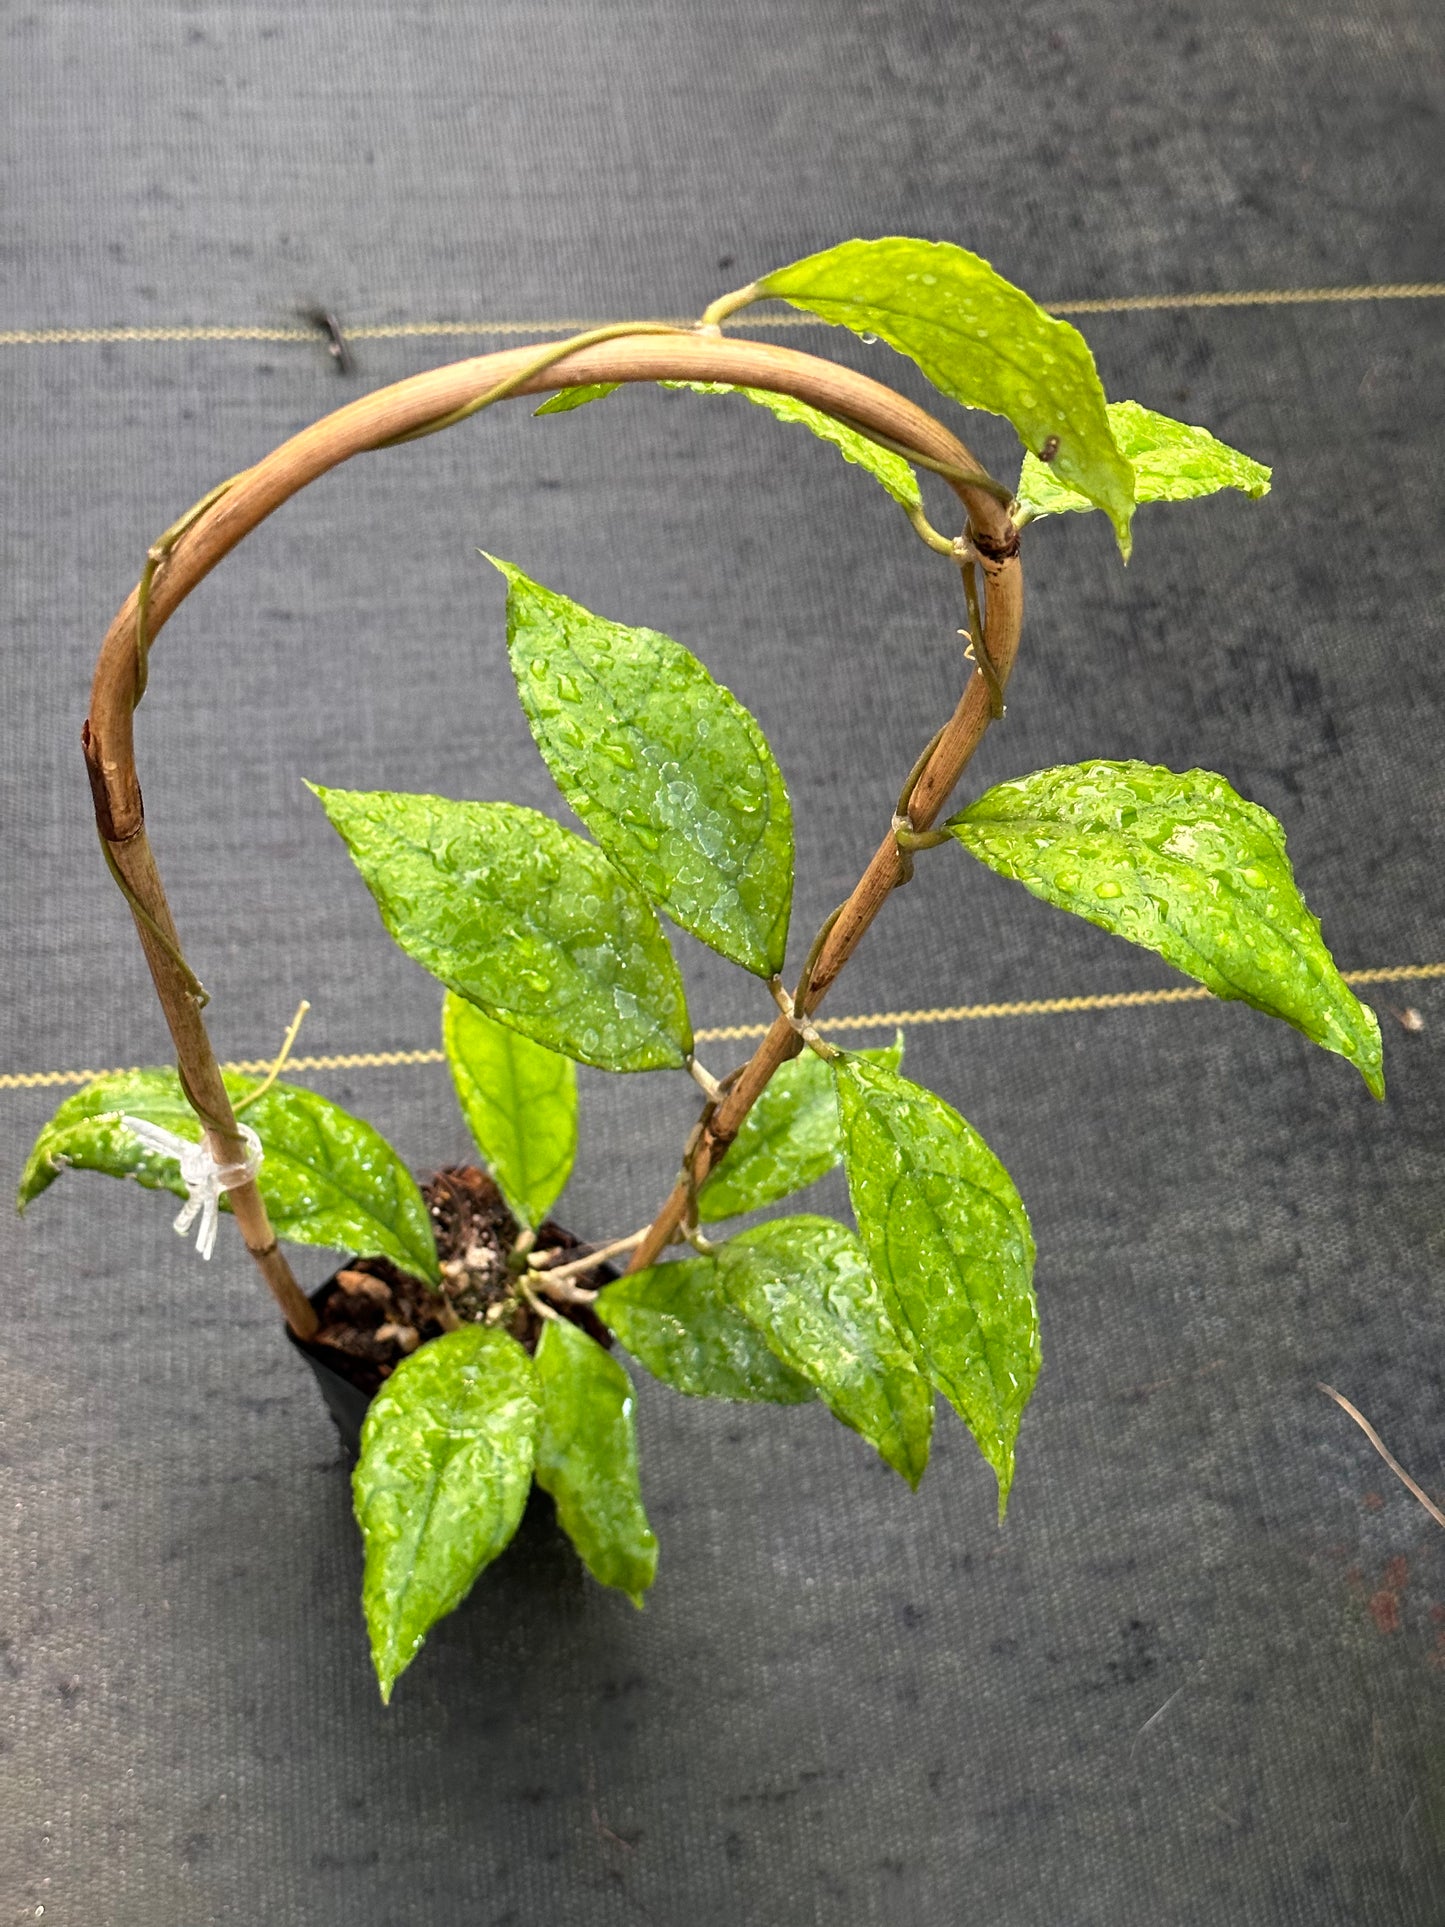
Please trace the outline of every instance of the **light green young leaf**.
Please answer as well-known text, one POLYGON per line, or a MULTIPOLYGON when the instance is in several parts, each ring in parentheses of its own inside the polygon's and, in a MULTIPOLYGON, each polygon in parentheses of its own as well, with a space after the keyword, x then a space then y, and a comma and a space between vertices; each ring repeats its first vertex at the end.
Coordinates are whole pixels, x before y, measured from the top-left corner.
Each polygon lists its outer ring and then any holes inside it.
POLYGON ((941 1098, 890 1070, 848 1056, 835 1066, 850 1195, 868 1259, 898 1329, 909 1338, 923 1370, 965 1421, 998 1480, 1000 1517, 1005 1508, 1014 1472, 1016 1434, 1040 1367, 1039 1329, 1032 1279, 1035 1250, 1026 1212, 1009 1175, 978 1133, 941 1098))
POLYGON ((809 1401, 815 1392, 808 1382, 781 1362, 751 1323, 729 1303, 722 1289, 716 1257, 703 1256, 659 1264, 625 1276, 602 1290, 593 1309, 646 1370, 678 1392, 693 1396, 793 1404, 809 1401))
POLYGON ((616 391, 622 384, 615 382, 600 382, 570 386, 560 389, 533 412, 535 417, 569 412, 594 401, 602 399, 616 391))
MULTIPOLYGON (((1269 492, 1271 470, 1215 438, 1205 429, 1174 420, 1129 400, 1107 404, 1108 417, 1118 447, 1134 468, 1137 503, 1193 499, 1233 488, 1256 500, 1269 492)), ((1033 519, 1060 512, 1091 510, 1096 504, 1060 480, 1052 467, 1026 453, 1017 492, 1018 508, 1033 519)))
MULTIPOLYGON (((663 389, 713 395, 736 394, 771 412, 781 422, 807 427, 816 437, 832 446, 849 462, 864 468, 903 508, 922 511, 923 503, 917 476, 907 461, 843 422, 788 395, 764 389, 712 382, 665 380, 655 384, 663 389)), ((566 413, 613 392, 620 384, 602 383, 563 389, 535 414, 566 413)))
POLYGON ((459 1605, 482 1570, 506 1547, 520 1522, 531 1483, 541 1400, 534 1362, 512 1337, 493 1328, 466 1325, 420 1347, 396 1369, 372 1403, 363 1426, 360 1458, 353 1475, 354 1508, 366 1546, 362 1601, 383 1702, 435 1623, 459 1605))
POLYGON ((658 1548, 643 1506, 640 1488, 632 1385, 622 1365, 572 1321, 560 1317, 547 1321, 535 1357, 542 1393, 542 1416, 537 1445, 536 1479, 555 1501, 560 1522, 590 1572, 601 1583, 624 1591, 639 1608, 656 1575, 658 1548))
MULTIPOLYGON (((375 1129, 313 1091, 278 1082, 245 1109, 244 1120, 259 1136, 265 1155, 256 1180, 277 1238, 293 1243, 347 1250, 360 1256, 385 1256, 411 1274, 436 1282, 440 1274, 429 1217, 418 1187, 395 1151, 375 1129)), ((200 1141, 201 1124, 184 1098, 174 1069, 160 1067, 107 1074, 64 1101, 39 1135, 21 1178, 18 1201, 21 1210, 68 1166, 105 1172, 186 1197, 177 1161, 149 1151, 119 1122, 122 1114, 143 1119, 192 1142, 200 1141)), ((255 1080, 228 1073, 224 1080, 234 1103, 255 1087, 255 1080)))
MULTIPOLYGON (((810 1049, 779 1068, 752 1108, 724 1160, 710 1174, 698 1191, 698 1215, 705 1222, 714 1222, 759 1209, 813 1183, 835 1167, 843 1154, 833 1076, 823 1059, 810 1049)), ((858 1052, 863 1059, 898 1069, 904 1049, 901 1030, 892 1046, 858 1052)))
POLYGON ((780 969, 785 954, 793 879, 792 815, 786 787, 762 731, 747 710, 684 647, 656 632, 606 621, 533 581, 511 565, 489 557, 508 582, 507 619, 510 660, 533 736, 561 792, 616 865, 679 925, 725 956, 766 979, 780 969))
POLYGON ((783 1363, 812 1383, 835 1416, 865 1439, 916 1490, 928 1460, 934 1397, 932 1386, 920 1375, 910 1348, 896 1330, 857 1237, 843 1225, 819 1216, 775 1220, 744 1232, 721 1246, 717 1254, 723 1294, 757 1329, 783 1363))
POLYGON ((516 1219, 534 1229, 541 1225, 567 1183, 575 1158, 577 1134, 576 1071, 571 1061, 493 1019, 450 990, 443 1001, 442 1037, 460 1106, 479 1149, 516 1219))
POLYGON ((399 947, 450 988, 502 1023, 575 1060, 618 1072, 682 1066, 692 1039, 681 975, 652 907, 597 848, 538 812, 506 803, 455 802, 437 796, 351 792, 311 787, 345 841, 399 947))
POLYGON ((772 413, 780 422, 802 426, 837 450, 845 460, 866 470, 901 507, 922 510, 922 497, 916 473, 905 459, 882 447, 855 428, 791 396, 766 389, 719 383, 684 381, 662 381, 661 388, 717 395, 736 394, 772 413))
POLYGON ((1384 1097, 1379 1021, 1344 983, 1296 886, 1281 826, 1266 810, 1244 799, 1219 775, 1198 769, 1181 774, 1139 762, 1095 762, 1049 769, 994 787, 944 826, 988 868, 1019 881, 1033 894, 1162 956, 1222 999, 1238 999, 1279 1018, 1357 1066, 1374 1096, 1384 1097))
POLYGON ((977 255, 950 243, 932 243, 909 237, 849 241, 775 271, 758 281, 759 290, 861 335, 876 335, 913 360, 933 385, 963 405, 1002 415, 1011 421, 1028 451, 1037 456, 1056 439, 1051 465, 1056 473, 1108 514, 1127 560, 1134 503, 1133 472, 1114 441, 1094 360, 1083 337, 1071 325, 1048 314, 977 255))

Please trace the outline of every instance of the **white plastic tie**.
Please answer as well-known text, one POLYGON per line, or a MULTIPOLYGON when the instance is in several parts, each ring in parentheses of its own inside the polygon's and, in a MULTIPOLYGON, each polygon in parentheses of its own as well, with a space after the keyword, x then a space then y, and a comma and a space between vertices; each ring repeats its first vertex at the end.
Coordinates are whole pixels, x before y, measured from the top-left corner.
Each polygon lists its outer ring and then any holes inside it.
POLYGON ((211 1258, 218 1230, 220 1195, 257 1177, 264 1155, 260 1139, 252 1129, 239 1121, 237 1127, 248 1149, 245 1163, 217 1163, 204 1136, 194 1143, 143 1119, 122 1115, 119 1122, 150 1152, 177 1160, 188 1198, 174 1221, 175 1232, 184 1238, 199 1215, 196 1250, 205 1261, 211 1258))

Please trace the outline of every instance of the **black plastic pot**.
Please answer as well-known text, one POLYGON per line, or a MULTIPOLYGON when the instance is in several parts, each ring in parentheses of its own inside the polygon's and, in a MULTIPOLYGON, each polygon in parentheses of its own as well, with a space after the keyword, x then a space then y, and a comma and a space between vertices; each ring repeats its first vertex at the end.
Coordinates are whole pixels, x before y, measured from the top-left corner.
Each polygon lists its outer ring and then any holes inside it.
MULTIPOLYGON (((298 1339, 288 1328, 285 1334, 293 1347, 306 1362, 314 1376, 329 1414, 334 1424, 345 1452, 354 1461, 359 1457, 362 1425, 372 1397, 327 1364, 315 1349, 298 1339)), ((330 1280, 311 1295, 311 1302, 318 1308, 330 1287, 330 1280)))

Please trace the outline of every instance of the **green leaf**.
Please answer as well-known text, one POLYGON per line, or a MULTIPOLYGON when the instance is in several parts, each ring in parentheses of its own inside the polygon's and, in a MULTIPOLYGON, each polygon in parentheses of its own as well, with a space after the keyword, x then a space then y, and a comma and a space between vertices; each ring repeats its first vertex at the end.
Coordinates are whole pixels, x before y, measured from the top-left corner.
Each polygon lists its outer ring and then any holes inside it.
POLYGON ((632 1385, 622 1365, 572 1321, 560 1317, 547 1321, 535 1356, 542 1392, 542 1416, 537 1448, 536 1479, 555 1500, 559 1520, 591 1574, 601 1583, 624 1591, 638 1607, 657 1570, 657 1543, 646 1516, 640 1492, 632 1385))
POLYGON ((1014 1473, 1016 1432, 1040 1367, 1039 1329, 1032 1280, 1035 1249, 1025 1209, 1006 1170, 973 1127, 939 1097, 892 1071, 848 1056, 835 1065, 850 1195, 872 1271, 884 1292, 895 1326, 910 1339, 923 1369, 964 1420, 997 1476, 1002 1517, 1014 1473))
POLYGON ((1317 1043, 1355 1063, 1375 1097, 1383 1097, 1382 1049, 1377 1018, 1345 985, 1296 886, 1280 824, 1262 808, 1241 798, 1221 776, 1201 769, 1180 774, 1136 761, 1098 761, 1049 769, 995 787, 944 826, 991 870, 1022 882, 1030 892, 1160 955, 1223 999, 1240 999, 1289 1023, 1317 1043))
POLYGON ((617 382, 599 382, 570 386, 559 390, 533 412, 534 416, 544 416, 569 412, 596 400, 602 399, 614 392, 621 384, 617 382))
POLYGON ((467 1324, 422 1346, 393 1372, 368 1410, 353 1482, 354 1507, 365 1545, 363 1606, 383 1702, 434 1624, 460 1604, 483 1568, 503 1550, 517 1529, 531 1486, 541 1391, 533 1361, 515 1339, 495 1329, 467 1324))
POLYGON ((445 985, 502 1023, 569 1057, 607 1070, 634 1071, 681 1066, 692 1047, 681 975, 652 907, 595 847, 538 812, 506 803, 455 802, 437 796, 335 791, 312 785, 333 825, 341 833, 397 944, 445 985))
MULTIPOLYGON (((715 382, 664 380, 655 385, 667 390, 684 390, 707 395, 737 395, 771 412, 780 421, 805 427, 819 439, 833 446, 847 461, 866 469, 903 508, 922 511, 923 503, 917 476, 907 460, 880 446, 861 431, 789 395, 764 389, 715 382)), ((535 414, 566 413, 613 392, 621 384, 601 383, 563 389, 535 414)))
POLYGON ((663 381, 657 385, 667 389, 714 395, 736 394, 772 413, 781 422, 805 427, 817 438, 832 446, 850 463, 865 469, 901 507, 922 510, 923 502, 916 473, 904 458, 881 447, 859 430, 791 396, 766 389, 696 381, 663 381))
POLYGON ((953 244, 890 236, 879 240, 852 240, 766 275, 757 285, 761 293, 777 296, 825 321, 883 339, 915 362, 933 385, 963 405, 1008 417, 1028 450, 1036 456, 1054 439, 1053 471, 1108 514, 1126 560, 1129 553, 1134 491, 1132 467, 1115 445, 1095 364, 1084 338, 1068 323, 1049 315, 978 256, 953 244))
POLYGON ((813 1384, 834 1415, 864 1438, 915 1490, 926 1468, 933 1415, 933 1388, 918 1372, 911 1350, 897 1332, 857 1237, 847 1227, 822 1217, 803 1216, 773 1221, 746 1231, 721 1246, 717 1254, 723 1294, 749 1319, 783 1363, 813 1384))
POLYGON ((606 621, 490 556, 508 583, 508 644, 518 690, 535 740, 563 795, 620 870, 682 927, 725 956, 766 979, 781 969, 786 946, 793 879, 792 815, 786 787, 765 738, 752 716, 685 648, 659 633, 606 621))
MULTIPOLYGON (((1270 491, 1271 470, 1215 438, 1205 429, 1174 420, 1129 400, 1107 404, 1108 418, 1118 447, 1134 468, 1137 503, 1194 499, 1232 488, 1257 500, 1270 491)), ((1091 510, 1096 504, 1060 480, 1053 467, 1026 453, 1017 492, 1018 507, 1033 519, 1058 512, 1091 510)))
POLYGON ((444 1000, 442 1022, 443 1043, 461 1108, 475 1140, 514 1216, 533 1229, 541 1225, 567 1183, 575 1158, 577 1131, 576 1073, 571 1061, 490 1018, 450 990, 444 1000))
MULTIPOLYGON (((165 1189, 186 1197, 177 1162, 150 1151, 119 1121, 122 1113, 134 1115, 195 1143, 201 1136, 201 1124, 181 1092, 176 1072, 167 1066, 104 1074, 62 1102, 41 1130, 24 1165, 17 1197, 17 1210, 22 1211, 68 1167, 100 1171, 115 1177, 132 1177, 147 1189, 165 1189)), ((242 1089, 246 1080, 233 1080, 242 1089)))
MULTIPOLYGON (((805 1051, 776 1072, 748 1114, 724 1160, 713 1170, 698 1191, 698 1215, 705 1222, 713 1222, 762 1208, 816 1181, 837 1165, 843 1153, 834 1083, 828 1064, 813 1051, 805 1051)), ((861 1058, 897 1069, 903 1057, 903 1032, 899 1031, 893 1046, 859 1052, 861 1058)))
POLYGON ((781 1362, 751 1323, 729 1303, 723 1291, 715 1257, 703 1256, 659 1264, 627 1275, 602 1290, 593 1309, 647 1371, 680 1393, 733 1400, 798 1404, 814 1397, 813 1386, 781 1362))
MULTIPOLYGON (((361 1256, 385 1256, 410 1273, 436 1282, 440 1276, 429 1216, 418 1187, 395 1151, 373 1127, 312 1091, 278 1081, 246 1108, 242 1117, 260 1138, 265 1156, 256 1180, 277 1238, 293 1243, 347 1250, 361 1256)), ((165 1067, 106 1074, 64 1101, 39 1135, 22 1175, 18 1201, 21 1210, 68 1166, 96 1170, 186 1197, 177 1161, 146 1150, 119 1121, 122 1114, 143 1119, 192 1142, 200 1141, 202 1126, 182 1094, 175 1070, 165 1067)), ((255 1088, 255 1080, 229 1073, 224 1081, 234 1103, 255 1088)))

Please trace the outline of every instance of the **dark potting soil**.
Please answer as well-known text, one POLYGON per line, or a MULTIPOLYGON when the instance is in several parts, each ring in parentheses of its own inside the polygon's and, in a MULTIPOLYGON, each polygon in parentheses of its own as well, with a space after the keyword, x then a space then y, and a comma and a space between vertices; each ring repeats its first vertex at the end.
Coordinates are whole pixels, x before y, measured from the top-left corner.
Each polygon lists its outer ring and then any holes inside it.
MULTIPOLYGON (((311 1299, 321 1322, 305 1349, 370 1397, 406 1356, 444 1331, 436 1289, 382 1257, 349 1260, 311 1299)), ((543 1319, 525 1300, 511 1295, 507 1259, 521 1231, 492 1177, 474 1166, 440 1170, 422 1189, 435 1232, 442 1273, 442 1298, 461 1322, 486 1322, 509 1332, 532 1352, 540 1336, 543 1319)), ((537 1253, 580 1251, 581 1240, 549 1220, 539 1228, 534 1248, 537 1253)), ((603 1345, 611 1345, 611 1335, 587 1306, 556 1306, 603 1345)), ((609 1264, 574 1278, 578 1286, 594 1290, 617 1275, 609 1264)))

